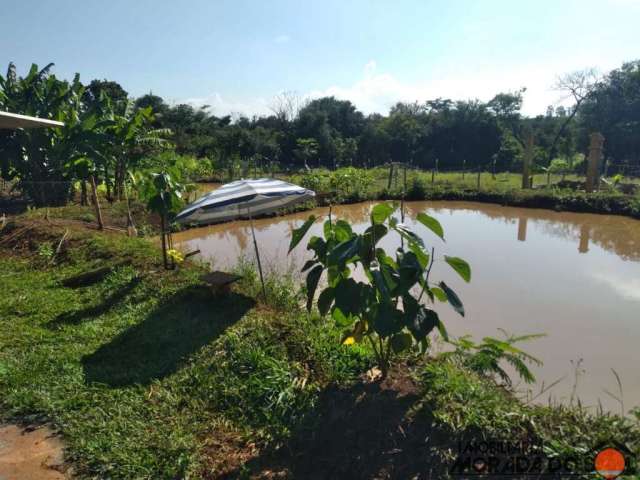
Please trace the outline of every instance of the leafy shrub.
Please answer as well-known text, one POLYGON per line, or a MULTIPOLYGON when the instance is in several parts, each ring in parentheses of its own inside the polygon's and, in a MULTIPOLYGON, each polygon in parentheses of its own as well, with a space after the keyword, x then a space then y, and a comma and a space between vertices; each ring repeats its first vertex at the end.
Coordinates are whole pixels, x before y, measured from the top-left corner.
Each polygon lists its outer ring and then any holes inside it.
POLYGON ((328 189, 329 180, 328 175, 315 171, 309 173, 302 176, 299 182, 302 187, 315 191, 320 192, 328 189))
MULTIPOLYGON (((343 330, 343 343, 349 345, 368 340, 372 348, 384 377, 388 374, 391 356, 417 345, 425 352, 428 345, 427 336, 436 327, 446 339, 446 331, 436 312, 419 303, 425 292, 432 301, 437 298, 450 304, 460 315, 464 316, 464 308, 458 296, 445 282, 434 283, 429 279, 434 257, 434 248, 429 253, 422 239, 392 216, 397 209, 394 205, 383 203, 374 207, 371 212, 371 226, 361 234, 354 233, 348 222, 327 220, 324 225, 324 238, 312 236, 306 248, 314 252, 314 258, 304 265, 303 271, 309 271, 306 278, 307 310, 311 311, 321 276, 326 270, 328 283, 317 299, 318 310, 323 316, 330 312, 337 326, 343 330), (376 244, 390 231, 396 231, 403 239, 403 246, 397 249, 394 259, 376 244), (356 268, 363 268, 367 282, 357 281, 351 275, 356 268), (417 299, 411 292, 415 286, 422 288, 417 299)), ((470 266, 461 258, 445 256, 445 260, 466 282, 471 280, 470 266)), ((444 234, 439 221, 421 212, 416 219, 442 239, 444 234)), ((315 221, 313 214, 301 227, 293 231, 289 252, 295 248, 315 221)))
POLYGON ((340 197, 348 197, 357 194, 363 195, 365 194, 372 179, 370 174, 365 170, 352 167, 345 167, 332 172, 329 183, 330 188, 340 197))
POLYGON ((422 200, 427 197, 428 189, 427 183, 424 178, 418 176, 413 179, 409 188, 406 194, 407 200, 422 200))

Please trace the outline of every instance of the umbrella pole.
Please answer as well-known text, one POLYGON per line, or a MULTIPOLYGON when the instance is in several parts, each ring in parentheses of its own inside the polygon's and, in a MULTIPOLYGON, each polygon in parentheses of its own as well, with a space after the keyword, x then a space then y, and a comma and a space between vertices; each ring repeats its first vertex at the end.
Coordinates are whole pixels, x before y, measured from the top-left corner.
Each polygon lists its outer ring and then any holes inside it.
POLYGON ((265 302, 267 301, 267 298, 265 285, 261 263, 259 252, 254 229, 254 225, 250 210, 248 209, 249 216, 253 240, 256 256, 258 267, 262 288, 262 290, 265 302))

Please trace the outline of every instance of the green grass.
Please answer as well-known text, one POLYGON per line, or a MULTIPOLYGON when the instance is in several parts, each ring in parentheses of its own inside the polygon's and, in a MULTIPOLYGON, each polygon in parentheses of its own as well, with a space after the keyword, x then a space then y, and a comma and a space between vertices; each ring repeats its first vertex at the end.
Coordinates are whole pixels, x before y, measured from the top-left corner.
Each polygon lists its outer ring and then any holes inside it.
MULTIPOLYGON (((304 316, 261 306, 251 297, 237 291, 225 298, 213 299, 209 291, 198 283, 199 269, 192 267, 163 273, 154 246, 142 240, 81 234, 60 265, 44 268, 36 252, 29 257, 3 256, 0 260, 0 287, 5 293, 0 300, 2 331, 0 338, 0 398, 3 418, 49 420, 64 433, 71 459, 81 474, 127 478, 175 478, 198 472, 203 439, 229 420, 234 421, 240 434, 251 434, 267 441, 283 437, 296 417, 313 406, 313 397, 327 381, 347 381, 363 369, 370 360, 366 351, 349 350, 338 345, 338 333, 311 322, 304 316), (133 266, 116 269, 102 282, 77 289, 63 288, 61 279, 124 258, 134 258, 133 266)), ((243 288, 254 292, 253 277, 248 277, 243 288)), ((280 301, 287 306, 285 295, 280 292, 280 301)))
POLYGON ((48 421, 61 431, 68 446, 67 456, 80 478, 217 478, 224 475, 247 476, 273 467, 293 478, 306 478, 305 468, 333 473, 333 477, 373 474, 382 467, 402 478, 432 464, 446 473, 450 444, 464 438, 517 439, 525 436, 545 439, 553 456, 589 455, 600 440, 624 442, 637 452, 640 435, 636 422, 611 415, 592 415, 578 408, 523 406, 511 393, 453 364, 407 356, 397 371, 400 380, 414 384, 402 398, 359 379, 374 363, 367 346, 342 347, 338 330, 316 315, 309 316, 300 309, 298 288, 287 275, 266 278, 270 306, 259 301, 260 288, 253 268, 245 262, 237 268, 244 277, 228 297, 214 298, 198 281, 199 267, 187 264, 175 271, 163 272, 157 248, 147 241, 71 228, 65 249, 53 259, 39 247, 44 241, 55 245, 66 227, 39 222, 28 232, 29 242, 2 242, 18 231, 13 225, 0 232, 0 286, 4 294, 0 299, 0 417, 6 421, 48 421), (125 259, 131 259, 131 265, 117 268, 101 281, 75 289, 62 287, 62 279, 125 259), (425 434, 429 436, 430 456, 423 456, 425 434), (405 454, 390 457, 386 452, 399 446, 405 454))

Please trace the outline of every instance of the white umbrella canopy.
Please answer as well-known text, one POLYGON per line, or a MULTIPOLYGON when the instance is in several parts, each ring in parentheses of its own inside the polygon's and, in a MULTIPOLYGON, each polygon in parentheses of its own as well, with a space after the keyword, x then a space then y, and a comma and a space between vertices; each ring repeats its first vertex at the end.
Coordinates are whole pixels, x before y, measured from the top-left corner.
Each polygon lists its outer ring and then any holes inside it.
POLYGON ((189 205, 176 216, 176 221, 185 224, 209 224, 243 218, 248 218, 271 213, 277 210, 315 197, 315 192, 290 183, 274 179, 263 178, 261 179, 250 179, 231 182, 211 192, 189 205))
POLYGON ((315 192, 290 183, 274 179, 263 178, 242 180, 226 184, 204 196, 181 211, 176 217, 177 222, 185 224, 207 224, 243 218, 249 218, 251 222, 251 229, 255 251, 265 302, 267 298, 260 258, 253 222, 253 216, 268 214, 281 208, 314 198, 315 192))
POLYGON ((0 129, 36 128, 55 128, 64 126, 64 123, 52 120, 12 113, 0 111, 0 129))

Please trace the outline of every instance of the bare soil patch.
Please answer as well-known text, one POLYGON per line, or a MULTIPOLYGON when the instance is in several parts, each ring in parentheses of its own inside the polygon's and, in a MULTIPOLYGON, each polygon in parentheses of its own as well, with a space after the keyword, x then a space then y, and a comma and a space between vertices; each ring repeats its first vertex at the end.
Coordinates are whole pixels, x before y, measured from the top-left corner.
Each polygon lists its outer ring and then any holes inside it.
POLYGON ((46 426, 21 426, 9 424, 0 426, 0 479, 5 480, 59 480, 68 478, 66 474, 66 467, 63 454, 64 444, 60 436, 46 426))

